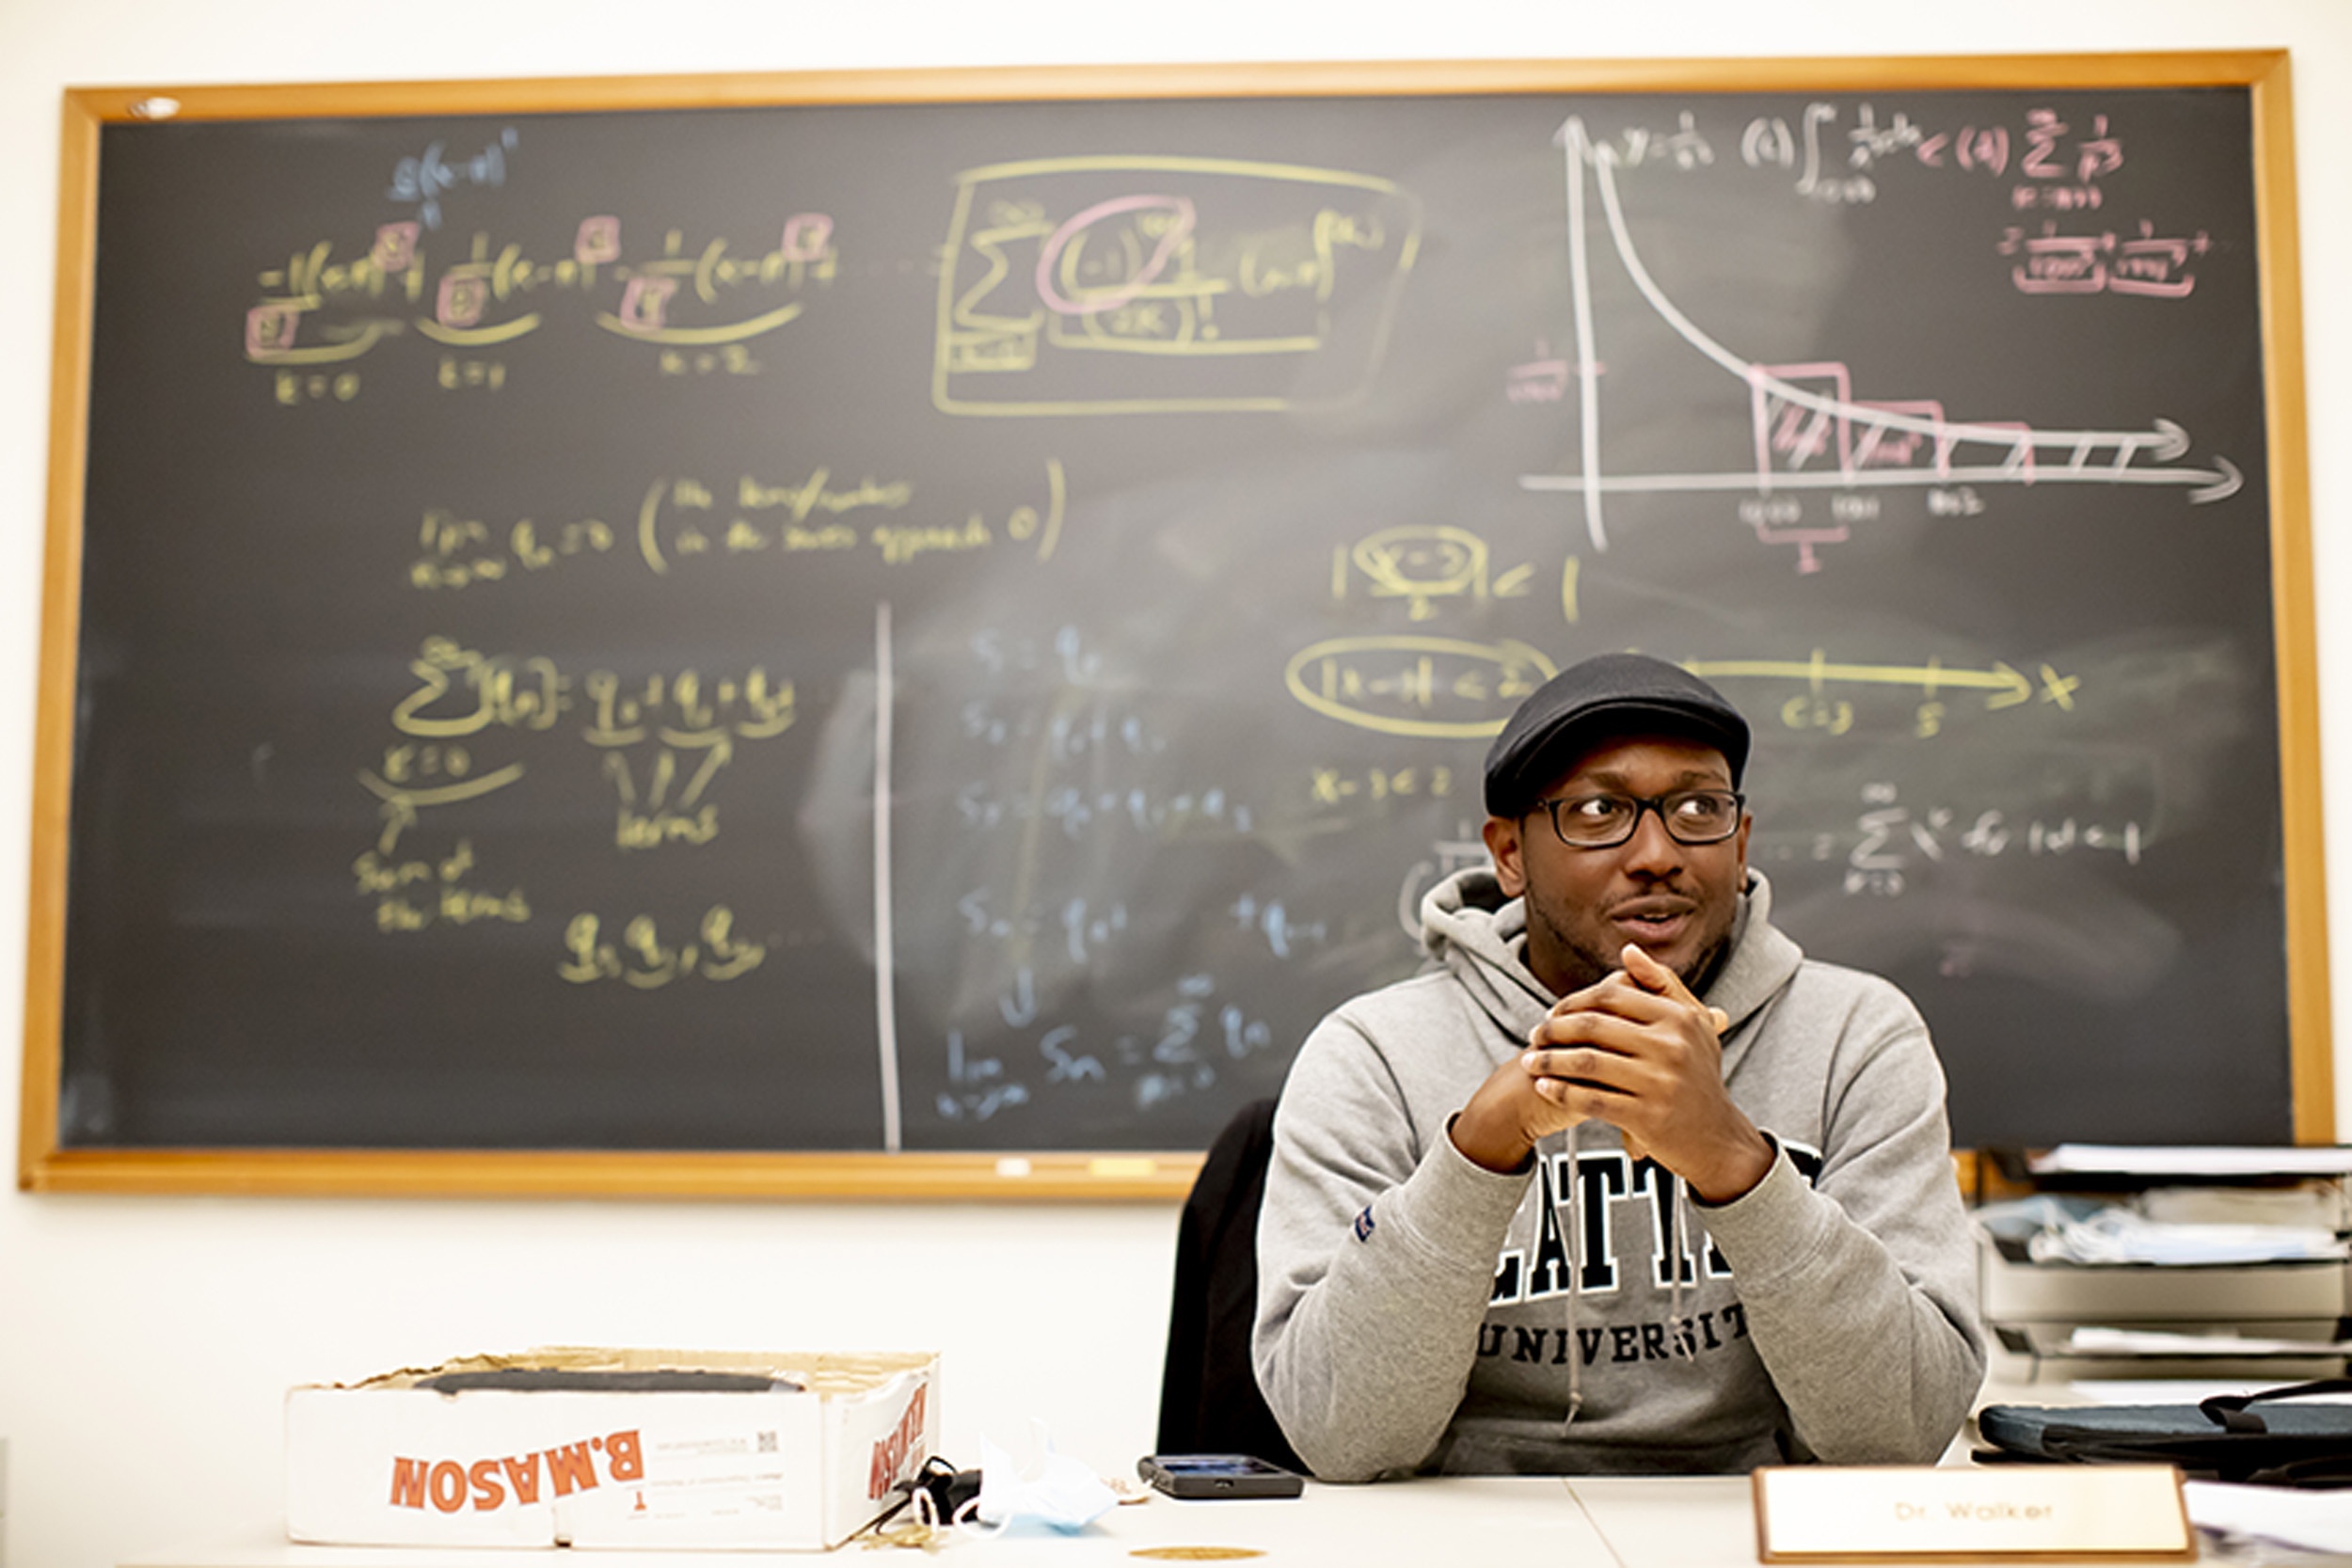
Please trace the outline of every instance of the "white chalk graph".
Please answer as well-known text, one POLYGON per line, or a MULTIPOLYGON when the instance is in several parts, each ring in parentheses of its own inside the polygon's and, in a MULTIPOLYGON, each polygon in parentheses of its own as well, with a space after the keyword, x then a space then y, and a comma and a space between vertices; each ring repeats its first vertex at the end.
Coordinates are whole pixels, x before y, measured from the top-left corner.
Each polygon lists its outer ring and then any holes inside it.
MULTIPOLYGON (((1605 498, 1623 494, 1730 492, 1764 498, 1793 491, 1866 492, 1889 487, 2072 483, 2184 486, 2191 502, 2217 501, 2241 488, 2244 475, 2228 459, 2215 456, 2209 468, 2173 466, 2190 449, 2189 434, 2174 421, 2157 418, 2144 430, 2041 429, 2021 421, 1948 419, 1940 401, 1924 398, 1872 400, 1855 397, 1847 366, 1836 361, 1765 364, 1738 356, 1690 320, 1650 276, 1634 245, 1618 195, 1615 149, 1592 140, 1580 119, 1570 118, 1554 138, 1564 150, 1574 351, 1555 373, 1574 373, 1579 390, 1578 472, 1521 475, 1523 489, 1579 496, 1587 535, 1596 551, 1609 547, 1605 498), (1598 195, 1616 258, 1648 307, 1691 346, 1748 388, 1755 451, 1754 467, 1720 472, 1611 473, 1601 461, 1601 358, 1593 309, 1586 173, 1598 195)), ((1793 528, 1766 509, 1752 519, 1766 542, 1797 546, 1800 572, 1820 569, 1816 546, 1846 538, 1844 526, 1793 528)))

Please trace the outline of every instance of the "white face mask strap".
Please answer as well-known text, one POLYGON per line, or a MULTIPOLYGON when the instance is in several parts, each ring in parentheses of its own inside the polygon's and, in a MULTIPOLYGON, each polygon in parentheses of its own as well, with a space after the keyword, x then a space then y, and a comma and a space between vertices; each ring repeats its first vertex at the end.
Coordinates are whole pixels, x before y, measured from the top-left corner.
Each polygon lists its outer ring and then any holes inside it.
POLYGON ((957 1509, 951 1522, 983 1538, 993 1537, 1003 1533, 1011 1525, 1010 1517, 992 1523, 979 1519, 977 1514, 979 1499, 976 1495, 957 1509))

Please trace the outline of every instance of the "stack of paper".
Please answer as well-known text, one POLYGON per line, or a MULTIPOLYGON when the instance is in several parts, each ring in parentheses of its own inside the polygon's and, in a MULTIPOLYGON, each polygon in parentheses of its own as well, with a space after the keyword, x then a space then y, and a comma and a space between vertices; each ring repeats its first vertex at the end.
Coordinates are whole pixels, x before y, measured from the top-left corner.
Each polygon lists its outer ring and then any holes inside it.
POLYGON ((2026 1250, 2034 1261, 2088 1264, 2237 1265, 2279 1262, 2341 1260, 2352 1256, 2352 1245, 2331 1230, 2284 1226, 2155 1222, 2120 1205, 2044 1228, 2030 1237, 2026 1250))
POLYGON ((2061 1145, 2029 1157, 2026 1167, 2036 1176, 2073 1174, 2144 1178, 2263 1178, 2285 1176, 2352 1176, 2352 1146, 2278 1148, 2061 1145))
POLYGON ((2242 1358, 2277 1355, 2319 1356, 2352 1354, 2352 1341, 2340 1338, 2302 1338, 2247 1336, 2220 1328, 2207 1333, 2129 1329, 2086 1325, 2074 1328, 2064 1342, 2067 1354, 2085 1356, 2113 1356, 2131 1355, 2242 1358))

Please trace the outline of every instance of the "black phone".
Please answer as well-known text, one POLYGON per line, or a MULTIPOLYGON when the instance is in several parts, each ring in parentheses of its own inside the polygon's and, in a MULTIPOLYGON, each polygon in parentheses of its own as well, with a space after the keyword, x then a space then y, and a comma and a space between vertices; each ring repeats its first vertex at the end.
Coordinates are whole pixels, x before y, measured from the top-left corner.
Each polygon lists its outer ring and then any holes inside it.
POLYGON ((1295 1497, 1303 1493, 1304 1479, 1295 1473, 1251 1455, 1229 1453, 1149 1455, 1137 1460, 1137 1473, 1154 1488, 1179 1498, 1295 1497))

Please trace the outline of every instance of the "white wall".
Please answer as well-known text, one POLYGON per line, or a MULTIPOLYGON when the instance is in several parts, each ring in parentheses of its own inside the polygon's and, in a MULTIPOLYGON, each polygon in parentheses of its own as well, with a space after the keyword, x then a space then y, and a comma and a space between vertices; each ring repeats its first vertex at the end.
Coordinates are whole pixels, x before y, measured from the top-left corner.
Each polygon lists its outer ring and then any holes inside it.
MULTIPOLYGON (((442 1354, 557 1341, 732 1346, 935 1346, 946 1353, 946 1450, 972 1464, 979 1433, 1025 1442, 1028 1417, 1048 1422, 1060 1447, 1105 1469, 1123 1469, 1151 1440, 1167 1306, 1173 1206, 1069 1208, 411 1202, 37 1197, 0 1192, 0 1439, 8 1442, 5 1561, 16 1568, 103 1568, 123 1555, 273 1523, 278 1506, 280 1393, 290 1383, 349 1377, 442 1354)), ((514 0, 453 7, 336 7, 285 0, 0 0, 0 1017, 21 998, 55 233, 58 93, 63 87, 1155 60, 2029 53, 2285 46, 2294 50, 2328 817, 2333 950, 2352 944, 2352 644, 2325 617, 2352 581, 2352 314, 2340 287, 2352 248, 2352 198, 2341 164, 2352 143, 2352 5, 2341 0, 1979 0, 1965 6, 1906 6, 1880 0, 1669 0, 1664 5, 1450 0, 1424 8, 1208 0, 1139 9, 1086 0, 1016 0, 1002 6, 890 0, 826 7, 763 0, 514 0)), ((2338 1128, 2352 1129, 2352 977, 2337 985, 2338 1128)), ((17 1124, 14 1053, 0 1057, 0 1127, 17 1124)))

